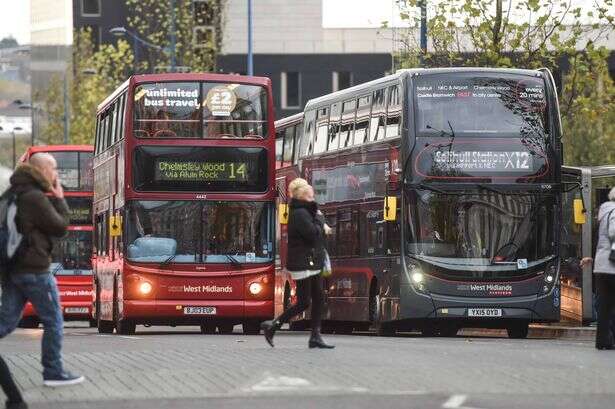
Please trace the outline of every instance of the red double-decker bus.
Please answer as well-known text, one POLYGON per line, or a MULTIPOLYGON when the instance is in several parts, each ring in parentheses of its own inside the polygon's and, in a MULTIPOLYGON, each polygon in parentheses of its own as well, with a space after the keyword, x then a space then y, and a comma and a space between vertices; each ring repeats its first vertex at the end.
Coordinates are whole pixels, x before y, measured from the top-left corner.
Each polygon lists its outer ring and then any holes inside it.
POLYGON ((274 122, 270 80, 266 78, 216 74, 179 74, 133 75, 98 107, 94 167, 94 316, 100 333, 134 334, 136 325, 200 325, 202 333, 231 333, 235 324, 242 324, 244 333, 259 333, 260 322, 273 317, 275 188, 274 183, 274 122))
MULTIPOLYGON (((93 228, 92 223, 93 173, 92 171, 93 145, 50 145, 30 147, 22 156, 20 162, 27 162, 30 157, 36 153, 44 152, 53 155, 57 162, 59 176, 65 191, 65 197, 70 210, 70 220, 67 234, 55 243, 52 255, 51 272, 56 276, 65 320, 90 320, 91 314, 92 280, 92 265, 91 261, 93 228)), ((39 326, 39 320, 31 304, 28 303, 24 310, 21 326, 26 327, 35 327, 39 326)))

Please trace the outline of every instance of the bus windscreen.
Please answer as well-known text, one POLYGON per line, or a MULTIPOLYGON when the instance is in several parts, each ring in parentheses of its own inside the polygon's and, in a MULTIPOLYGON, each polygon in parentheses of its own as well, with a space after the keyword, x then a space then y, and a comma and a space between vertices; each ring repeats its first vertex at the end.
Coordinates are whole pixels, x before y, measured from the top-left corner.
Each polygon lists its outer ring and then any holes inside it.
POLYGON ((50 268, 51 272, 55 275, 92 275, 92 269, 91 259, 92 251, 92 231, 75 231, 71 230, 62 238, 55 243, 52 253, 52 260, 50 268))
POLYGON ((53 151, 49 153, 56 159, 59 178, 65 191, 93 191, 93 152, 63 151, 53 151))
POLYGON ((543 78, 520 75, 492 76, 485 74, 470 73, 453 75, 426 75, 417 77, 415 83, 417 136, 501 137, 544 138, 548 131, 545 90, 543 78))
POLYGON ((134 114, 133 135, 142 138, 264 138, 267 134, 267 90, 261 86, 229 83, 175 82, 150 83, 137 86, 134 95, 134 114))
POLYGON ((140 146, 135 149, 133 173, 135 189, 141 191, 219 191, 264 192, 267 187, 267 162, 266 151, 261 148, 240 148, 226 147, 140 146))
POLYGON ((92 198, 86 197, 79 197, 65 196, 69 209, 69 225, 92 225, 92 198))

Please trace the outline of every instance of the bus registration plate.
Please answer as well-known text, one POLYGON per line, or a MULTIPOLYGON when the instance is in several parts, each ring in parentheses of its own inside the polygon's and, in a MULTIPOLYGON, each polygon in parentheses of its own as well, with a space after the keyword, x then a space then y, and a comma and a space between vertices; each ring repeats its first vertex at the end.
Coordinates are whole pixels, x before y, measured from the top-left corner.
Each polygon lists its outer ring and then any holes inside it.
POLYGON ((185 315, 215 315, 216 313, 216 307, 184 307, 183 311, 185 315))
POLYGON ((65 313, 69 314, 73 313, 78 313, 85 314, 89 313, 89 309, 86 307, 66 307, 64 310, 65 313))
POLYGON ((502 315, 502 311, 501 309, 491 308, 469 308, 468 311, 468 317, 501 317, 502 315))

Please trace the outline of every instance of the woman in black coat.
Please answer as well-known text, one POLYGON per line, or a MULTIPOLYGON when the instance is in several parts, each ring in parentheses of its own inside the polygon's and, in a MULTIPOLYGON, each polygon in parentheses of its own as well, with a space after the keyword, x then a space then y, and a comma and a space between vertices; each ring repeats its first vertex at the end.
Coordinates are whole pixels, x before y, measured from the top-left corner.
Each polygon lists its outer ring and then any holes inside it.
POLYGON ((317 204, 314 200, 314 189, 302 179, 295 179, 289 186, 289 192, 291 197, 288 226, 288 249, 287 268, 296 283, 297 291, 297 303, 288 309, 275 320, 263 322, 262 327, 266 340, 273 347, 273 338, 276 330, 291 318, 303 312, 311 305, 311 324, 312 332, 309 341, 309 348, 333 348, 333 346, 325 343, 320 334, 323 303, 323 282, 321 274, 325 257, 325 225, 323 216, 318 210, 317 204))
POLYGON ((8 409, 26 409, 28 408, 27 404, 23 401, 22 395, 20 391, 15 383, 13 379, 10 371, 7 365, 2 357, 0 357, 0 384, 3 390, 7 397, 5 408, 8 409))

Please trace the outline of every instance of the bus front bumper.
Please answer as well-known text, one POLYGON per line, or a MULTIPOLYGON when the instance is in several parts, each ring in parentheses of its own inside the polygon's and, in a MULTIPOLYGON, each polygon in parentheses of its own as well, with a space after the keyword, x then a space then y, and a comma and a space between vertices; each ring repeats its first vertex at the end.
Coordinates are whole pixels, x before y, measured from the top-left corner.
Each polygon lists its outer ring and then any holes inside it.
POLYGON ((123 311, 122 316, 126 319, 147 322, 173 322, 182 323, 201 322, 205 320, 223 320, 228 319, 239 320, 265 320, 273 318, 274 304, 273 300, 252 300, 248 301, 242 300, 124 300, 123 305, 123 311), (206 310, 195 309, 194 307, 206 307, 206 310))
POLYGON ((406 287, 404 292, 406 296, 402 296, 400 310, 400 319, 436 319, 473 321, 477 323, 491 321, 514 321, 521 320, 535 322, 555 322, 560 320, 560 307, 559 288, 557 287, 547 295, 540 296, 504 297, 482 298, 451 296, 435 294, 419 294, 411 287, 406 287), (497 317, 479 317, 470 315, 470 309, 482 309, 499 310, 501 315, 497 317))

